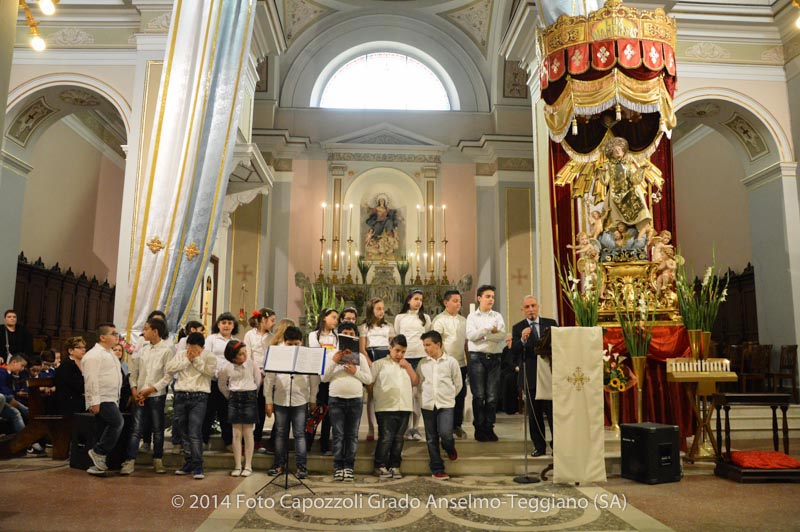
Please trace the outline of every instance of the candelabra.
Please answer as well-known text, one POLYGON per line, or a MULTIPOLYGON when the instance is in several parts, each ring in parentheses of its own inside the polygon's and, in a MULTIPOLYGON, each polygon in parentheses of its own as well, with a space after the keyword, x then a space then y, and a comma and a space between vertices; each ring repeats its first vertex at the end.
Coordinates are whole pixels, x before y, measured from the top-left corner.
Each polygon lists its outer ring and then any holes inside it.
POLYGON ((419 237, 415 240, 416 246, 416 256, 417 260, 416 269, 416 277, 414 280, 414 285, 422 285, 422 280, 420 276, 420 260, 422 256, 421 253, 421 244, 422 242, 419 237))
POLYGON ((447 276, 446 248, 448 241, 445 236, 442 241, 442 271, 441 284, 445 285, 449 283, 447 276))
POLYGON ((350 236, 347 241, 347 275, 345 281, 348 285, 353 283, 353 279, 351 274, 352 262, 352 248, 353 240, 350 236))
POLYGON ((325 244, 326 240, 323 235, 320 239, 321 246, 320 257, 320 261, 319 268, 320 272, 317 281, 320 285, 325 282, 324 266, 324 260, 325 244))

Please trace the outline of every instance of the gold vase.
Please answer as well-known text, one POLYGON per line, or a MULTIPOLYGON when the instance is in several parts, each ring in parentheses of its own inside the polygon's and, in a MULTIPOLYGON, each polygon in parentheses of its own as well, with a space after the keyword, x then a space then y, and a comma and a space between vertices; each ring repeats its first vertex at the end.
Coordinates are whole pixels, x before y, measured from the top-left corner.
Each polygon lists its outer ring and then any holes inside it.
POLYGON ((692 329, 687 331, 689 339, 692 357, 693 360, 698 360, 701 354, 701 348, 702 350, 701 341, 701 329, 692 329))
POLYGON ((620 414, 620 392, 613 391, 609 391, 610 407, 611 430, 614 431, 615 438, 619 440, 620 434, 620 428, 619 424, 620 414))
POLYGON ((700 334, 701 354, 702 360, 706 360, 710 358, 711 350, 711 331, 702 331, 700 334))
POLYGON ((637 379, 637 397, 638 401, 637 410, 637 423, 642 423, 643 419, 643 391, 646 375, 646 368, 647 356, 640 356, 638 357, 632 357, 631 359, 637 379))

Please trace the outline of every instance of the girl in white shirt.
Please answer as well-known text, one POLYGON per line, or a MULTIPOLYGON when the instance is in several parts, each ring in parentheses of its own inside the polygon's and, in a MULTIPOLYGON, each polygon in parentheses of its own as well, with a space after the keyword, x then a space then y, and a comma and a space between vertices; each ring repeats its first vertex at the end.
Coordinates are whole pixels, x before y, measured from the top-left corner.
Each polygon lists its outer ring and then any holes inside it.
POLYGON ((230 341, 226 347, 224 353, 225 358, 228 362, 219 373, 218 377, 219 389, 228 401, 228 419, 232 426, 233 440, 234 468, 230 476, 249 476, 252 472, 252 459, 254 448, 253 428, 258 419, 257 406, 258 389, 261 384, 261 371, 247 354, 246 346, 242 342, 236 341, 230 341), (242 439, 244 439, 245 465, 242 469, 242 439))
MULTIPOLYGON (((385 303, 381 298, 375 297, 368 301, 366 309, 366 318, 359 330, 361 336, 360 341, 361 352, 367 354, 372 363, 389 355, 389 343, 395 335, 393 326, 385 322, 385 303)), ((366 441, 373 441, 377 420, 375 412, 375 403, 373 393, 368 390, 367 409, 369 426, 366 441)))
MULTIPOLYGON (((426 357, 421 338, 422 334, 431 330, 431 319, 424 311, 422 290, 414 289, 407 295, 400 313, 396 316, 394 326, 396 335, 403 334, 406 338, 408 345, 405 357, 415 371, 421 359, 426 357)), ((418 428, 421 417, 421 401, 419 388, 415 385, 413 397, 413 411, 412 420, 405 435, 406 439, 423 440, 418 428)))
MULTIPOLYGON (((212 424, 215 419, 219 420, 223 441, 226 447, 230 447, 232 442, 232 429, 227 417, 228 407, 228 402, 219 389, 218 380, 215 376, 212 380, 211 391, 203 427, 203 441, 207 444, 210 438, 212 424)), ((212 352, 217 360, 217 375, 226 363, 224 352, 229 341, 234 340, 239 330, 238 322, 231 312, 224 312, 218 316, 212 328, 212 334, 207 337, 205 344, 205 349, 212 352)))
MULTIPOLYGON (((250 329, 245 334, 243 341, 247 348, 248 356, 259 369, 263 368, 267 350, 270 344, 272 336, 271 332, 275 324, 276 314, 272 309, 266 308, 253 311, 249 320, 250 329)), ((254 430, 254 440, 260 451, 264 424, 266 419, 264 389, 259 386, 258 400, 257 405, 259 417, 254 430)))
MULTIPOLYGON (((308 347, 326 347, 334 350, 338 345, 338 338, 335 331, 338 323, 339 315, 337 309, 322 309, 318 317, 316 330, 308 334, 308 347)), ((331 455, 331 423, 329 415, 325 415, 321 421, 320 450, 322 455, 331 455)), ((323 382, 319 386, 316 400, 317 408, 324 406, 327 410, 329 395, 329 386, 327 382, 323 382)), ((307 433, 307 449, 310 450, 315 436, 317 425, 313 425, 314 433, 307 433)))

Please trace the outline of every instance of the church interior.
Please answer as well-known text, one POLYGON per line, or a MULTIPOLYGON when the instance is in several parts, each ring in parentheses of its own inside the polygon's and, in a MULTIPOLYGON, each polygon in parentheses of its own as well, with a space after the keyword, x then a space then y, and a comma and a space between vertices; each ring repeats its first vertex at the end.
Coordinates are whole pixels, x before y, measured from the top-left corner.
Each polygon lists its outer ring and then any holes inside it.
MULTIPOLYGON (((234 453, 216 433, 205 448, 203 482, 172 477, 182 460, 168 421, 163 460, 169 474, 157 474, 149 442, 137 453, 135 474, 96 479, 74 465, 78 422, 55 415, 25 393, 28 439, 15 441, 10 416, 0 415, 0 458, 1 530, 430 530, 797 530, 800 469, 800 396, 797 347, 800 339, 800 4, 797 0, 571 0, 3 0, 0 4, 0 132, 0 304, 5 312, 2 378, 13 378, 9 333, 28 334, 30 355, 41 362, 47 350, 69 359, 64 341, 80 336, 85 348, 103 344, 112 322, 126 351, 136 357, 155 309, 162 312, 171 345, 192 322, 209 338, 228 319, 242 342, 268 316, 289 320, 321 347, 326 309, 354 308, 360 326, 378 298, 395 329, 418 293, 429 318, 448 314, 451 291, 458 291, 467 326, 492 312, 504 324, 495 349, 513 353, 520 322, 540 341, 539 317, 555 319, 547 398, 526 400, 517 358, 499 357, 494 442, 473 431, 477 393, 471 360, 498 330, 466 340, 464 436, 446 462, 449 482, 437 481, 426 435, 404 441, 402 479, 372 475, 376 449, 365 391, 352 484, 336 484, 334 459, 315 443, 308 448, 308 479, 267 475, 274 457, 259 451, 277 417, 269 417, 257 439, 251 475, 228 475, 234 453), (626 439, 647 421, 676 431, 669 450, 648 448, 640 460, 673 472, 675 478, 637 478, 626 439), (532 446, 528 422, 537 419, 529 400, 550 405, 546 453, 532 446), (789 465, 733 467, 735 452, 783 451, 789 465), (609 389, 609 359, 624 366, 609 389), (692 304, 711 313, 693 327, 692 304), (584 462, 602 473, 569 475, 584 462), (524 306, 531 298, 537 305, 535 325, 524 306), (647 340, 639 357, 631 335, 647 340), (483 303, 488 285, 493 306, 483 303)), ((409 373, 424 374, 427 346, 409 373)), ((167 391, 167 420, 176 415, 167 391)), ((31 385, 44 393, 53 379, 31 385)))

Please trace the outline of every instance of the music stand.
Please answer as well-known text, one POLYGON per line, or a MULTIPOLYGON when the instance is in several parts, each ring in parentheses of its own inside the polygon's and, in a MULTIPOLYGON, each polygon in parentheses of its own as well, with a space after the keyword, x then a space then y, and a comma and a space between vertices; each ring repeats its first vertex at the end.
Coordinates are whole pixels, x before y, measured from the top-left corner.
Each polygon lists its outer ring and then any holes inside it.
MULTIPOLYGON (((523 396, 526 409, 523 426, 524 430, 523 438, 524 444, 524 475, 514 476, 513 480, 515 483, 526 484, 539 483, 540 479, 529 475, 528 466, 528 453, 527 449, 528 425, 528 409, 533 409, 533 401, 529 399, 529 390, 526 361, 525 345, 523 343, 523 352, 521 369, 523 373, 523 396)), ((537 356, 534 351, 534 356, 537 356)))

